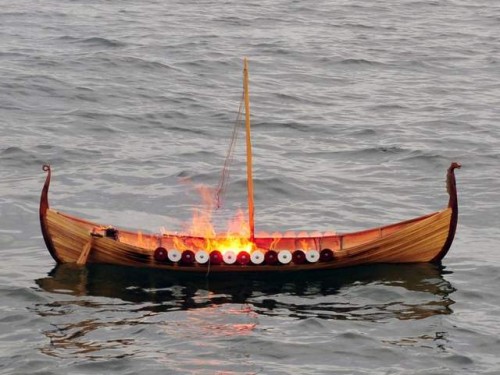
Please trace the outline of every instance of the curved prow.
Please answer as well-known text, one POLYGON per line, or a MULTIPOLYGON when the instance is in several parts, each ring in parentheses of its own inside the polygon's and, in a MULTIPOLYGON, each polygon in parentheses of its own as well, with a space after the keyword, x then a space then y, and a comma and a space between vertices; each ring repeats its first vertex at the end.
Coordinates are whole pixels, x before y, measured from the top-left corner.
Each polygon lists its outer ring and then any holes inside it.
POLYGON ((47 176, 42 191, 40 203, 40 215, 42 215, 42 211, 44 214, 49 207, 48 198, 48 194, 51 178, 51 169, 50 165, 47 165, 47 164, 42 167, 43 171, 47 172, 47 176))
POLYGON ((57 256, 52 240, 50 236, 47 224, 47 210, 49 209, 48 194, 51 178, 51 170, 50 165, 43 165, 43 171, 47 172, 47 176, 41 194, 39 211, 41 228, 43 237, 46 245, 52 257, 59 263, 60 261, 57 256))
POLYGON ((461 168, 460 164, 456 162, 452 162, 447 172, 447 178, 446 183, 447 187, 447 191, 449 195, 449 199, 448 206, 452 211, 448 236, 444 245, 440 252, 432 260, 432 262, 438 262, 442 260, 449 250, 453 241, 456 231, 458 220, 458 199, 456 185, 456 180, 454 170, 461 168))
POLYGON ((456 162, 452 162, 447 172, 447 182, 446 180, 448 195, 449 193, 449 200, 448 207, 453 209, 457 211, 458 214, 458 203, 456 185, 456 180, 454 172, 455 169, 459 169, 462 168, 460 164, 456 162))

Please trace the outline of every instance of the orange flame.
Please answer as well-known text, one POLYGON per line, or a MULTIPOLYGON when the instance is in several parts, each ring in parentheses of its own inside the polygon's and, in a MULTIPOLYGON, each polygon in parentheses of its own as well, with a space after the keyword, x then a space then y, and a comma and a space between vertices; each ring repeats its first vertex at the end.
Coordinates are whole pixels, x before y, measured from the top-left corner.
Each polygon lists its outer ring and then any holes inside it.
MULTIPOLYGON (((251 253, 258 248, 262 250, 275 250, 288 249, 293 250, 298 249, 307 250, 320 248, 318 238, 326 236, 336 236, 335 232, 327 232, 323 234, 317 231, 310 233, 302 231, 298 233, 290 232, 261 233, 258 239, 259 247, 250 240, 250 225, 244 212, 239 209, 233 218, 228 221, 226 231, 218 233, 213 223, 213 214, 217 206, 217 199, 212 188, 202 185, 196 185, 195 188, 201 197, 202 205, 193 209, 193 215, 191 221, 185 224, 182 233, 171 232, 161 229, 161 238, 158 238, 160 245, 162 240, 167 242, 169 246, 181 251, 188 250, 198 251, 203 250, 210 252, 217 250, 223 254, 229 251, 237 253, 244 251, 251 253)), ((140 232, 134 242, 141 244, 146 242, 140 232)), ((150 240, 150 247, 154 248, 154 241, 150 240)), ((185 178, 183 182, 190 182, 185 178)))
POLYGON ((198 250, 202 249, 208 252, 217 250, 223 253, 230 251, 238 252, 243 251, 250 253, 256 249, 256 244, 249 240, 250 234, 249 222, 245 219, 244 211, 239 210, 235 216, 228 222, 226 233, 217 233, 213 223, 213 213, 216 206, 216 201, 213 189, 203 185, 195 186, 202 200, 202 207, 193 209, 193 216, 191 221, 184 230, 185 235, 181 236, 171 236, 175 248, 182 251, 187 249, 198 250))

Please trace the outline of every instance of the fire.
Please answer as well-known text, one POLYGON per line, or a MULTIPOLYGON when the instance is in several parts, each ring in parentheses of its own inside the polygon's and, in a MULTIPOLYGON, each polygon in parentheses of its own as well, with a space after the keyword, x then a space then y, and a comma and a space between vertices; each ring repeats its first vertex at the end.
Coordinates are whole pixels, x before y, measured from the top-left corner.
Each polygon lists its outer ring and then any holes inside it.
POLYGON ((189 249, 194 250, 204 250, 210 253, 215 250, 219 251, 223 254, 228 251, 232 251, 236 253, 243 251, 250 253, 257 248, 255 243, 250 240, 250 230, 248 221, 245 218, 243 211, 239 210, 235 216, 227 223, 227 229, 225 233, 217 233, 213 221, 213 215, 216 205, 214 190, 204 185, 198 185, 196 188, 202 200, 202 207, 194 209, 191 223, 185 226, 184 233, 182 236, 177 235, 167 236, 171 238, 174 247, 181 251, 189 249))

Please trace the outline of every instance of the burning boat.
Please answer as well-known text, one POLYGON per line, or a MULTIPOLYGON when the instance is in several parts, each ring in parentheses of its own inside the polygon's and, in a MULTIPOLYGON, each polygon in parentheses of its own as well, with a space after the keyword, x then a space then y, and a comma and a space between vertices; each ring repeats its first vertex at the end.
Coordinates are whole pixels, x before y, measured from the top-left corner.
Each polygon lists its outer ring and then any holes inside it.
POLYGON ((146 234, 140 231, 130 231, 90 221, 55 210, 49 207, 48 195, 52 172, 50 165, 44 165, 43 169, 47 174, 41 196, 39 213, 43 238, 52 257, 59 263, 75 263, 79 265, 90 263, 103 263, 129 266, 158 268, 167 271, 204 272, 285 272, 311 270, 321 270, 375 263, 412 263, 441 261, 450 248, 456 231, 458 216, 458 202, 454 170, 461 165, 453 161, 447 171, 446 184, 449 197, 448 205, 444 209, 419 217, 388 225, 351 233, 302 233, 297 235, 288 233, 271 235, 255 234, 249 101, 248 86, 248 64, 245 58, 243 86, 244 91, 246 142, 248 206, 248 223, 246 233, 210 233, 202 235, 170 233, 146 234))

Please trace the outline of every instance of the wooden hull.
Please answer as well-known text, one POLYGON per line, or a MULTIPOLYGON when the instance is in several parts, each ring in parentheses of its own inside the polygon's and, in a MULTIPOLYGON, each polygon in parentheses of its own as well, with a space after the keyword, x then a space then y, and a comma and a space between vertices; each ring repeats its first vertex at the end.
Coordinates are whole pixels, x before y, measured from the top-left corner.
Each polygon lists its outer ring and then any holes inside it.
POLYGON ((209 264, 199 264, 195 262, 189 265, 178 262, 164 262, 155 257, 155 250, 160 245, 166 249, 173 248, 177 239, 192 244, 192 251, 203 250, 204 239, 190 236, 146 234, 118 229, 118 239, 102 236, 97 236, 90 234, 102 225, 65 214, 49 208, 48 195, 51 174, 49 166, 43 167, 48 173, 42 193, 40 205, 40 217, 43 236, 50 253, 58 263, 102 263, 131 266, 158 268, 167 271, 202 272, 283 272, 330 269, 376 263, 403 263, 438 262, 446 255, 454 238, 458 216, 458 208, 454 170, 460 165, 454 162, 448 170, 447 184, 450 197, 448 207, 440 211, 407 221, 354 233, 318 236, 294 236, 275 238, 264 236, 257 236, 254 241, 259 249, 279 251, 286 250, 293 252, 298 249, 316 250, 331 249, 334 255, 332 259, 309 262, 291 262, 287 264, 209 264))

